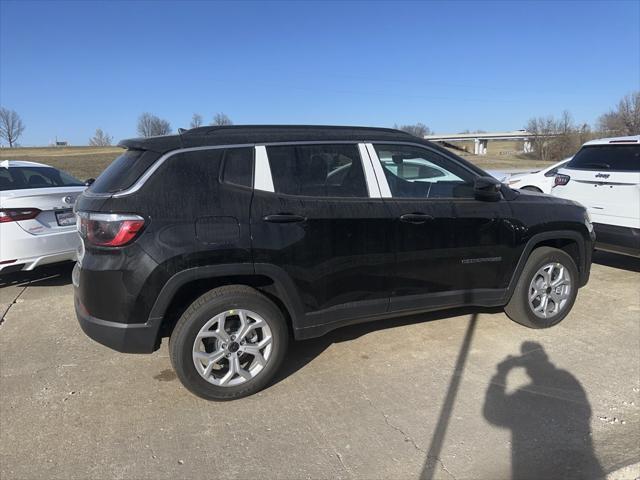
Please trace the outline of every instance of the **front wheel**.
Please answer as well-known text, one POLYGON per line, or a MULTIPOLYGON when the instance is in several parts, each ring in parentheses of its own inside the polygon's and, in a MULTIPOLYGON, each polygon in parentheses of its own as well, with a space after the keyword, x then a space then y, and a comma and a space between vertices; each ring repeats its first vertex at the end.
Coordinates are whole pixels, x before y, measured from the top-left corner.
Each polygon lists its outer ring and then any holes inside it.
POLYGON ((509 303, 505 307, 505 312, 512 320, 531 328, 547 328, 555 325, 565 318, 571 309, 577 296, 578 281, 578 270, 571 256, 561 250, 549 247, 541 247, 534 250, 529 257, 521 274, 509 303))
POLYGON ((210 291, 199 298, 187 309, 179 320, 171 336, 169 348, 171 361, 178 377, 185 387, 198 396, 210 400, 230 400, 250 395, 264 388, 274 376, 284 357, 288 342, 288 332, 285 320, 279 308, 258 291, 246 286, 225 286, 210 291))

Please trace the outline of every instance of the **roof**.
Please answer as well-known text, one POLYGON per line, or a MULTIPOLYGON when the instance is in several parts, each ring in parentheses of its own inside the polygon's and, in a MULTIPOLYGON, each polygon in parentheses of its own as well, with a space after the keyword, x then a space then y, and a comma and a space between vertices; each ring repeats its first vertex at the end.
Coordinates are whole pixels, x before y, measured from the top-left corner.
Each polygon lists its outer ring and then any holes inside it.
POLYGON ((640 135, 636 135, 634 136, 613 137, 607 138, 597 139, 589 141, 584 144, 585 146, 598 145, 608 145, 614 143, 619 143, 623 144, 632 143, 630 144, 636 143, 640 143, 640 135))
POLYGON ((120 147, 143 149, 164 153, 174 149, 204 146, 253 144, 282 142, 311 141, 412 141, 418 143, 427 143, 426 141, 403 131, 385 128, 346 126, 277 125, 235 125, 231 126, 210 126, 191 129, 176 135, 129 139, 119 142, 120 147))
POLYGON ((44 167, 53 168, 48 165, 40 163, 27 161, 15 160, 4 160, 0 162, 0 167, 4 168, 25 167, 44 167))

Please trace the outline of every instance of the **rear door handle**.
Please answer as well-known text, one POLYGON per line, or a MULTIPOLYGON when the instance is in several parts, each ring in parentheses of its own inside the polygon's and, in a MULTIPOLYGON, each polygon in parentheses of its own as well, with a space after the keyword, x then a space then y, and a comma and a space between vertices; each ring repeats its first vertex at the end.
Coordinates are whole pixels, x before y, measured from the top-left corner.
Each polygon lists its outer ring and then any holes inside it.
POLYGON ((267 222, 274 223, 293 223, 302 222, 306 221, 306 217, 298 215, 292 214, 272 214, 264 217, 263 220, 267 222))
POLYGON ((425 221, 433 220, 433 216, 427 214, 419 213, 407 213, 409 214, 404 214, 399 217, 402 222, 414 224, 421 224, 427 222, 425 221))

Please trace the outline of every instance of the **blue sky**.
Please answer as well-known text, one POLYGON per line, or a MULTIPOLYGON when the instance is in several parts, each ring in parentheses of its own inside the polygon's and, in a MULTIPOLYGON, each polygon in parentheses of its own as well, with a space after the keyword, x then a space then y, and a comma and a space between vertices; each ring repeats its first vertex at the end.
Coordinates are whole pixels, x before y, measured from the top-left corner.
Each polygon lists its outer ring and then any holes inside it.
POLYGON ((355 124, 379 126, 423 122, 439 133, 479 129, 491 131, 522 128, 530 117, 571 111, 575 120, 592 124, 624 95, 640 87, 640 1, 440 2, 234 2, 34 2, 0 1, 0 105, 18 111, 27 127, 21 140, 22 145, 45 145, 55 137, 84 145, 98 126, 118 139, 135 136, 137 116, 146 110, 170 121, 173 128, 187 127, 194 111, 210 120, 216 112, 225 112, 237 123, 355 124))

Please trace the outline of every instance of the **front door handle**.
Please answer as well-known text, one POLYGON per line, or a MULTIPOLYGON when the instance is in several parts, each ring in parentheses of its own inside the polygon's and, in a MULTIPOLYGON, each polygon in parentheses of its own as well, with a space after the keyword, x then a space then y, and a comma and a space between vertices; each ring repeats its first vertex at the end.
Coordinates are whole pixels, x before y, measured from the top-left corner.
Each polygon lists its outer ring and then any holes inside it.
POLYGON ((264 217, 263 220, 267 222, 274 223, 293 223, 302 222, 306 221, 306 217, 298 215, 292 214, 272 214, 264 217))
POLYGON ((402 222, 414 224, 421 224, 427 222, 425 221, 433 220, 433 216, 427 214, 419 213, 407 213, 409 214, 404 214, 399 217, 402 222))

